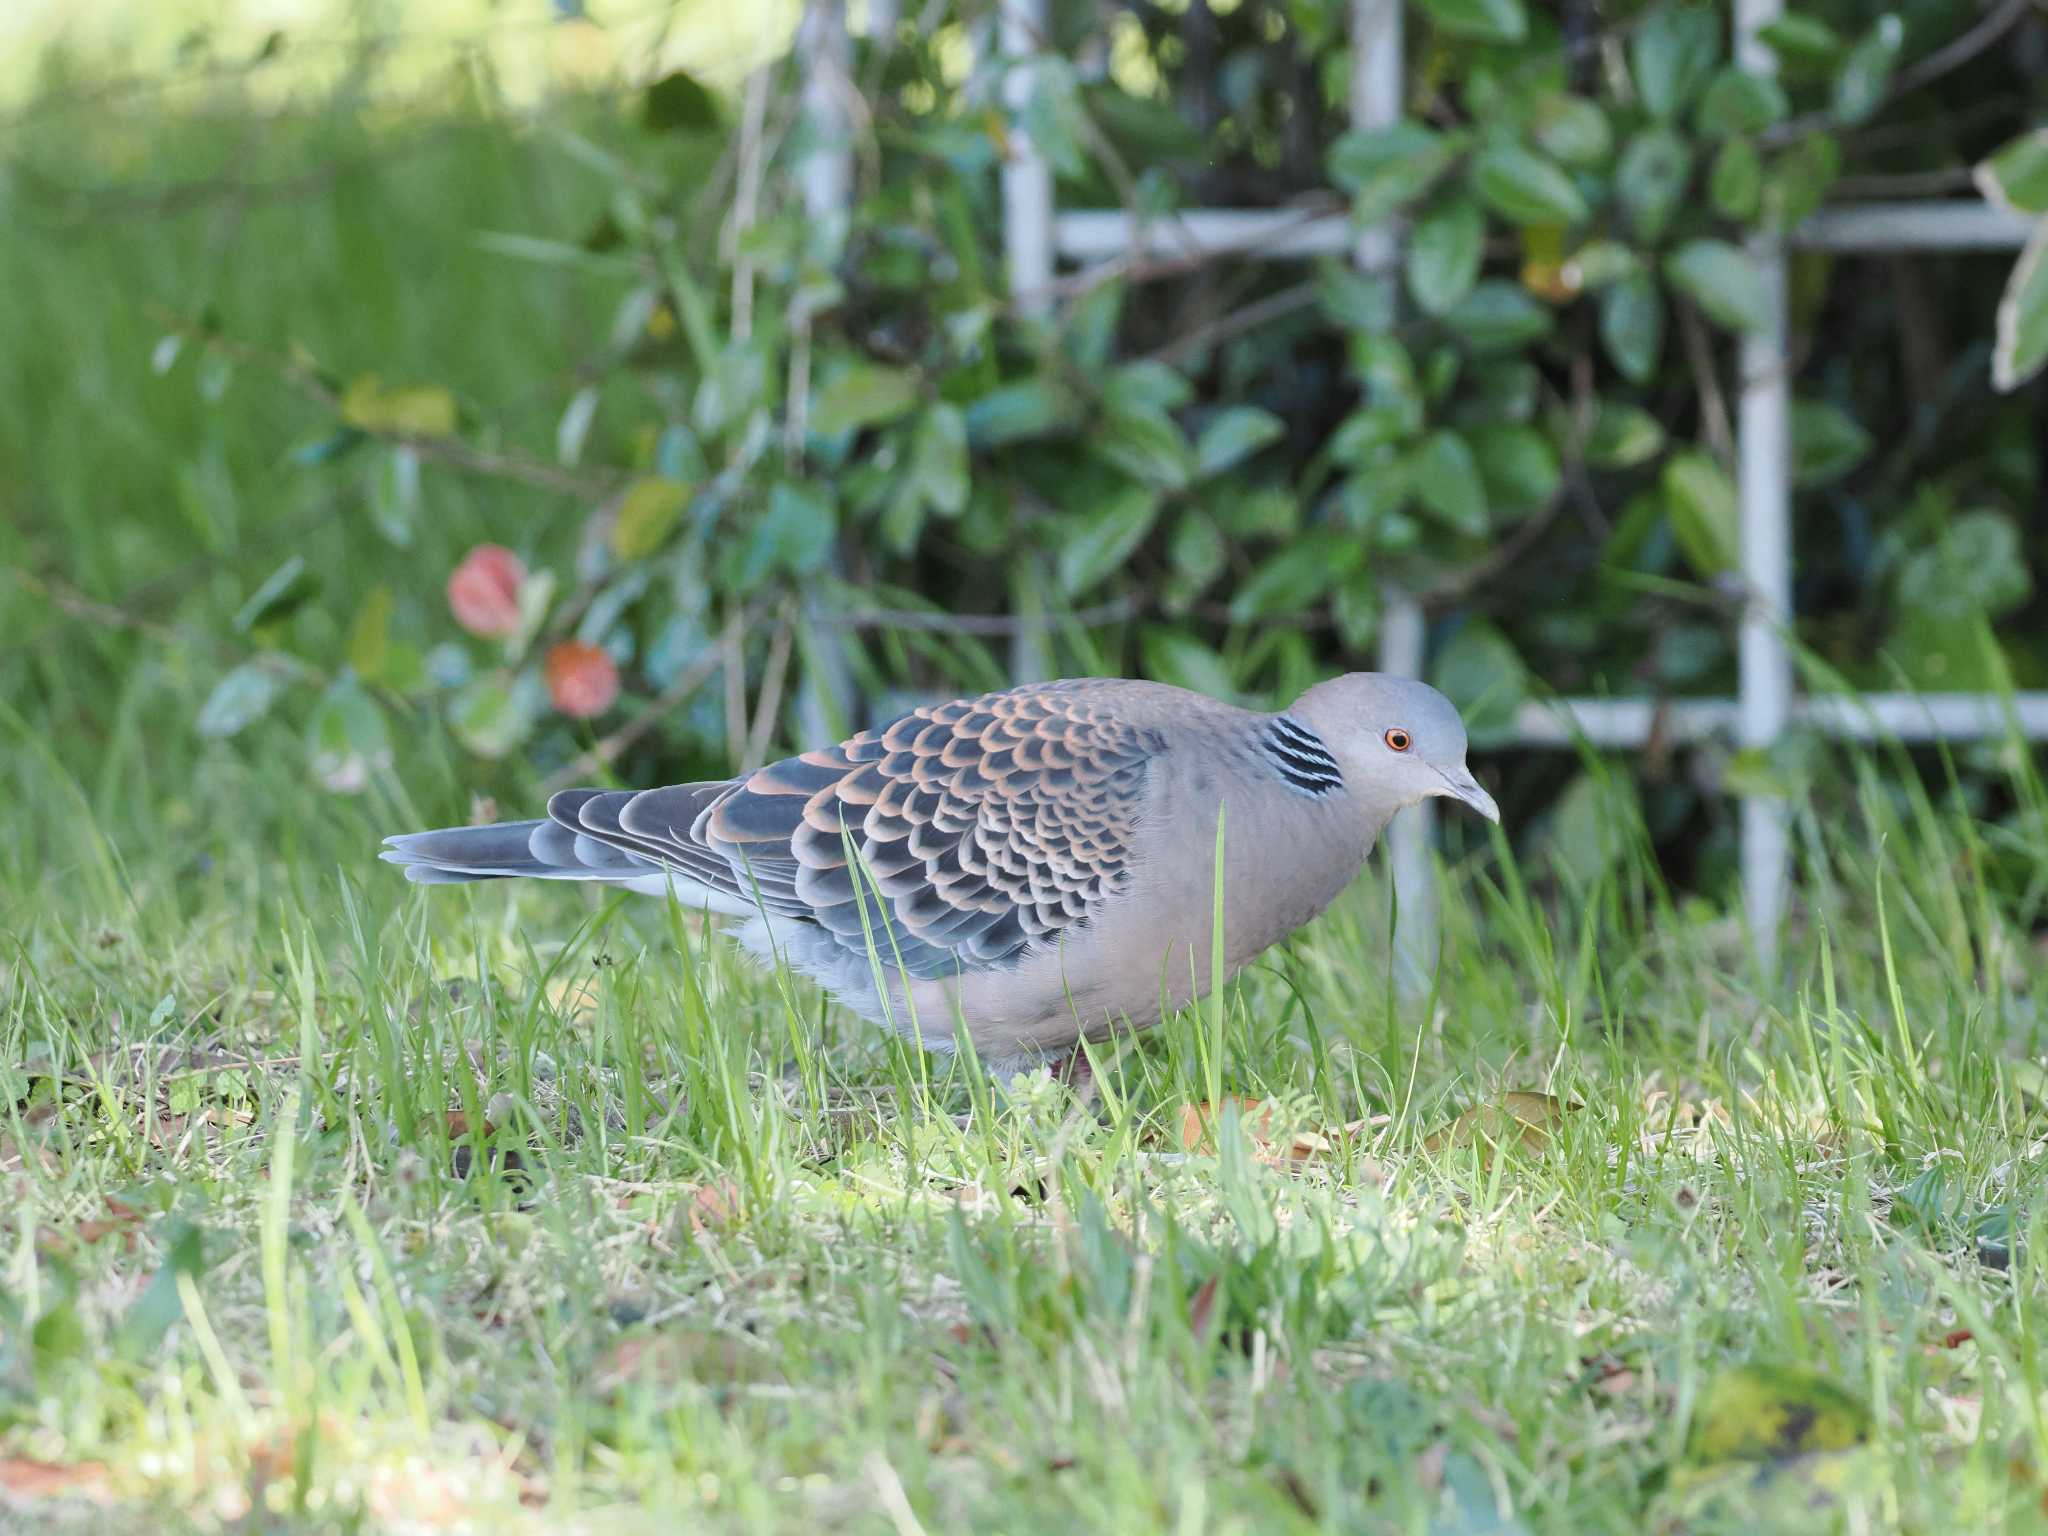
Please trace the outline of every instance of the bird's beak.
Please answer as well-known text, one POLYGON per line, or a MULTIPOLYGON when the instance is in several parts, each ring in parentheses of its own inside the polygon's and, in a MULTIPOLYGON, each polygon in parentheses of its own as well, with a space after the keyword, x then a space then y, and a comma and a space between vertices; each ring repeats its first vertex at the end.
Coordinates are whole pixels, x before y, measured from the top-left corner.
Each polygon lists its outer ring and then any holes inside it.
POLYGON ((1443 787, 1430 793, 1463 802, 1489 821, 1498 824, 1500 820, 1499 808, 1494 800, 1478 783, 1467 768, 1462 765, 1456 768, 1442 773, 1443 787))

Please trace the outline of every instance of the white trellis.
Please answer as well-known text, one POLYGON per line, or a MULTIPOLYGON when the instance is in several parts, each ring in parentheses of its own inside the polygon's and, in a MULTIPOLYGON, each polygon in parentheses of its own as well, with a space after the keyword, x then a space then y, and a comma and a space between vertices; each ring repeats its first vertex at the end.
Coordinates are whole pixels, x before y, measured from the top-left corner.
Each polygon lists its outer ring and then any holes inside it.
MULTIPOLYGON (((2030 738, 2048 737, 2048 692, 2015 696, 1878 694, 1801 698, 1795 693, 1789 635, 1791 582, 1789 379, 1785 319, 1785 246, 1846 252, 2018 249, 2032 226, 1978 201, 1853 205, 1823 209, 1784 237, 1758 236, 1750 247, 1770 298, 1770 321, 1742 340, 1736 451, 1744 605, 1738 632, 1738 692, 1731 700, 1565 699, 1527 704, 1517 720, 1515 742, 1528 747, 1641 747, 1655 734, 1668 741, 1728 735, 1745 748, 1768 748, 1793 726, 1851 739, 1971 739, 2019 731, 2030 738)), ((1087 263, 1143 254, 1226 254, 1273 261, 1346 254, 1366 269, 1385 269, 1395 255, 1395 232, 1387 226, 1356 232, 1345 215, 1306 216, 1285 210, 1199 209, 1138 223, 1123 210, 1056 210, 1050 167, 1015 125, 1002 181, 1010 291, 1027 303, 1049 292, 1058 259, 1087 263)), ((1789 808, 1780 799, 1747 794, 1740 805, 1744 905, 1756 944, 1767 960, 1774 952, 1790 879, 1789 808)), ((1374 128, 1399 119, 1402 95, 1401 0, 1351 0, 1354 64, 1350 108, 1355 125, 1374 128)), ((1413 815, 1392 839, 1395 882, 1405 914, 1403 956, 1425 969, 1434 940, 1425 821, 1413 815)), ((1415 676, 1424 662, 1424 618, 1415 602, 1391 593, 1381 632, 1379 666, 1415 676)), ((1001 40, 1005 53, 1020 61, 1043 46, 1046 0, 1001 0, 1001 40)), ((1782 0, 1736 0, 1737 57, 1752 70, 1775 67, 1757 33, 1782 13, 1782 0)), ((1014 110, 1028 89, 1024 70, 1012 68, 1004 96, 1014 110)))

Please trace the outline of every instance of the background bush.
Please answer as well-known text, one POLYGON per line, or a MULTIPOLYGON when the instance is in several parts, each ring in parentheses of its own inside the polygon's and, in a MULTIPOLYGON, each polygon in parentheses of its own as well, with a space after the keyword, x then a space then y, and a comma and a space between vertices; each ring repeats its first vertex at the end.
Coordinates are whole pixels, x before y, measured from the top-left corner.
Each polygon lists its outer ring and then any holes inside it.
MULTIPOLYGON (((43 647, 87 652, 109 679, 157 667, 181 729, 272 732, 325 791, 439 796, 609 770, 630 781, 725 772, 915 695, 1000 685, 1016 670, 1130 672, 1262 701, 1371 660, 1384 589, 1397 583, 1426 601, 1433 672, 1490 746, 1533 691, 1684 695, 1733 689, 1735 502, 1729 471, 1736 340, 1764 301, 1742 243, 1837 198, 1970 196, 1973 176, 2021 208, 2048 207, 2048 18, 2030 4, 1801 5, 1770 33, 1775 79, 1734 65, 1722 7, 1437 0, 1411 8, 1404 121, 1384 134, 1350 133, 1339 0, 1060 5, 1013 118, 988 3, 926 4, 853 54, 855 202, 844 219, 806 212, 800 60, 774 56, 752 73, 713 53, 680 70, 618 45, 594 83, 583 64, 609 36, 571 6, 551 25, 561 79, 539 99, 501 87, 487 51, 422 55, 367 29, 143 60, 159 85, 107 90, 105 63, 55 55, 8 127, 0 276, 17 296, 0 415, 0 482, 21 582, 0 591, 0 683, 60 712, 94 707, 45 676, 43 647), (1063 207, 1340 206, 1407 225, 1400 271, 1140 257, 1062 276, 1043 319, 1004 290, 998 171, 1020 122, 1050 157, 1063 207), (1045 615, 1042 643, 1013 652, 1001 616, 1045 615)), ((1948 690, 2040 683, 2048 672, 2037 594, 2048 395, 2019 381, 2045 348, 2039 238, 1997 328, 2011 257, 1793 257, 1799 638, 1815 678, 1948 690)), ((1646 824, 1678 874, 1712 884, 1731 856, 1730 777, 1800 782, 1797 741, 1771 761, 1652 749, 1637 761, 1646 824)), ((1565 792, 1559 815, 1591 814, 1568 760, 1500 761, 1515 821, 1565 792)))

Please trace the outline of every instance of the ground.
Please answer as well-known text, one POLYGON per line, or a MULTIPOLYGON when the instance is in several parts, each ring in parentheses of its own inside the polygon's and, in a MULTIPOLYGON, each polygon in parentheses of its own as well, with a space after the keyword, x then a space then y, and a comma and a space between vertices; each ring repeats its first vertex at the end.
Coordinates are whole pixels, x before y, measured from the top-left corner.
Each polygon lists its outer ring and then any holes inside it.
MULTIPOLYGON (((173 800, 102 827, 68 769, 22 754, 0 854, 5 1312, 0 1314, 0 1510, 21 1529, 444 1530, 1389 1530, 2040 1529, 2048 1462, 2042 1379, 2040 961, 1970 822, 1870 779, 1825 831, 1844 848, 1805 892, 1778 971, 1708 904, 1674 900, 1629 856, 1574 889, 1483 846, 1446 871, 1443 959, 1433 996, 1394 992, 1375 876, 1226 997, 1100 1059, 1097 1107, 1047 1079, 996 1095, 971 1069, 906 1052, 786 978, 760 978, 691 914, 553 889, 413 890, 371 859, 377 808, 299 793, 289 838, 193 838, 173 800)), ((270 826, 287 778, 250 767, 238 809, 270 826)))

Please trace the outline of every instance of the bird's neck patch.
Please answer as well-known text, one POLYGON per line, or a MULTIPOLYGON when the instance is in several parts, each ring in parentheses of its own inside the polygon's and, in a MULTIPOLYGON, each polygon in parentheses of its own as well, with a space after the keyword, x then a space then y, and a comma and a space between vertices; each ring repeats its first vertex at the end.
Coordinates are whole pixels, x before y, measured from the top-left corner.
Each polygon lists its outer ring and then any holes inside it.
POLYGON ((1283 781, 1298 792, 1313 796, 1327 795, 1341 789, 1344 783, 1339 766, 1318 734, 1289 715, 1281 714, 1260 732, 1259 745, 1283 781))

